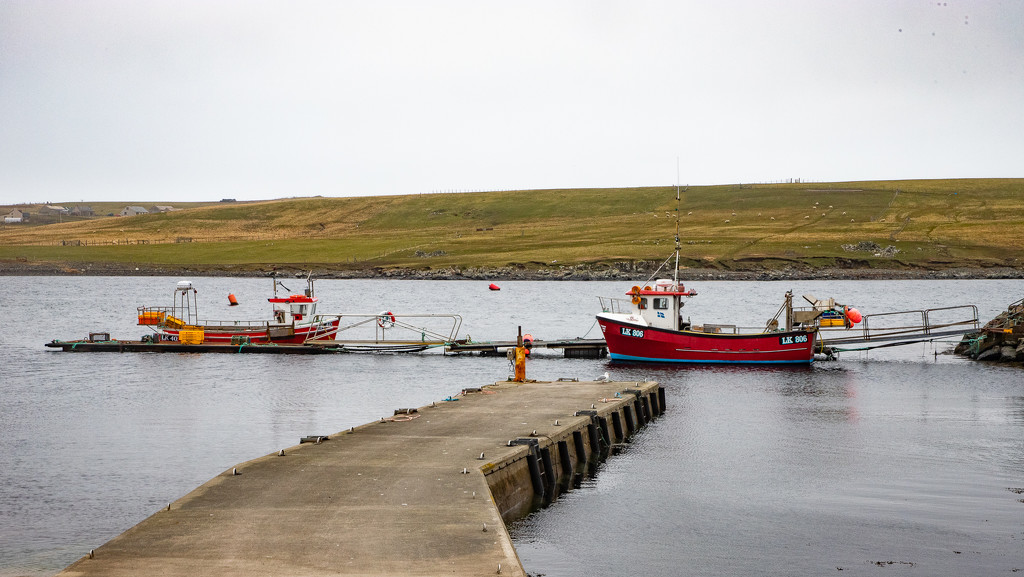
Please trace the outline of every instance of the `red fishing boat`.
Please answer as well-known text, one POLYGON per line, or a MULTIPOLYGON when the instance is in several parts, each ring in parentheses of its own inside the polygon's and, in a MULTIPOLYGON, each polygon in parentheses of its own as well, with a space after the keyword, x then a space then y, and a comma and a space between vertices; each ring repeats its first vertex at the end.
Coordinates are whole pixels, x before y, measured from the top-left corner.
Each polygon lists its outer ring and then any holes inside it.
POLYGON ((815 325, 794 324, 792 293, 788 292, 780 313, 762 329, 745 330, 731 324, 711 324, 695 325, 682 319, 683 301, 697 295, 696 291, 687 289, 676 280, 660 279, 653 286, 635 287, 626 294, 630 300, 601 298, 603 312, 596 315, 612 360, 681 363, 796 364, 813 363, 817 330, 815 325), (785 324, 780 327, 778 319, 785 311, 785 324))
POLYGON ((280 283, 274 278, 274 296, 268 299, 272 306, 273 319, 263 321, 219 321, 199 320, 197 312, 197 292, 190 281, 184 280, 177 283, 172 307, 138 307, 138 324, 149 326, 155 334, 146 336, 155 341, 176 341, 186 344, 199 344, 292 343, 296 344, 331 337, 338 327, 340 318, 323 318, 316 315, 317 299, 314 295, 312 278, 310 277, 304 294, 293 294, 278 297, 277 288, 280 283))
MULTIPOLYGON (((630 300, 601 298, 602 312, 596 316, 612 360, 678 363, 797 364, 809 364, 813 362, 819 319, 827 308, 823 302, 814 302, 814 310, 797 312, 793 309, 792 292, 786 292, 785 302, 776 315, 763 328, 745 329, 732 324, 711 324, 695 325, 682 319, 684 300, 696 296, 696 291, 686 289, 678 278, 680 248, 679 217, 680 190, 677 184, 676 195, 675 265, 673 279, 658 279, 653 286, 634 286, 627 294, 630 300)), ((670 256, 655 274, 671 261, 670 256)))

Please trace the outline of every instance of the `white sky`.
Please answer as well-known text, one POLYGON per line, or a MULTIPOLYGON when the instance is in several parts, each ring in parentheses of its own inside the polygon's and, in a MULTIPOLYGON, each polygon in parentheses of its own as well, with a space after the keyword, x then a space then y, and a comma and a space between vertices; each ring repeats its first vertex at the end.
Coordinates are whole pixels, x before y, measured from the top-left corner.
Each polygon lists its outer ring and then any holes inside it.
POLYGON ((0 203, 129 200, 173 201, 397 194, 458 190, 673 185, 678 156, 683 184, 766 182, 795 178, 817 181, 1024 176, 1024 1, 811 0, 445 1, 0 0, 0 203))

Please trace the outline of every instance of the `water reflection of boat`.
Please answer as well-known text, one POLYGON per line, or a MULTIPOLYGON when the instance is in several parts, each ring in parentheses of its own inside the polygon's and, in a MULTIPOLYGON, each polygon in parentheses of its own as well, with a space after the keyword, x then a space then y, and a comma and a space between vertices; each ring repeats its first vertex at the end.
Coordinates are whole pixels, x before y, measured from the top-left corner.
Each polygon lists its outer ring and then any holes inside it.
POLYGON ((259 321, 221 321, 199 320, 197 310, 197 291, 189 280, 177 282, 172 307, 138 307, 138 324, 150 327, 155 333, 149 337, 154 341, 176 341, 186 344, 198 344, 288 343, 297 344, 329 334, 338 326, 339 318, 325 319, 316 316, 317 299, 314 295, 313 280, 310 276, 307 280, 308 287, 303 294, 278 295, 277 290, 280 283, 274 278, 274 296, 268 299, 272 306, 272 319, 259 321))

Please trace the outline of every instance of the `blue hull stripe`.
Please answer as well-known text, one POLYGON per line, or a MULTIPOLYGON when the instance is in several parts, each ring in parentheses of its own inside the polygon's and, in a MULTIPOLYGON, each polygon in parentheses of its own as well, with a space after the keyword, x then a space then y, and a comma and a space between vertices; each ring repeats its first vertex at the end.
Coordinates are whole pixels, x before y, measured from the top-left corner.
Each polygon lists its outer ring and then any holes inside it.
POLYGON ((768 364, 772 365, 783 364, 811 364, 813 361, 813 357, 807 360, 785 361, 750 361, 728 360, 676 359, 652 358, 609 353, 609 357, 613 360, 670 363, 711 364, 768 364))

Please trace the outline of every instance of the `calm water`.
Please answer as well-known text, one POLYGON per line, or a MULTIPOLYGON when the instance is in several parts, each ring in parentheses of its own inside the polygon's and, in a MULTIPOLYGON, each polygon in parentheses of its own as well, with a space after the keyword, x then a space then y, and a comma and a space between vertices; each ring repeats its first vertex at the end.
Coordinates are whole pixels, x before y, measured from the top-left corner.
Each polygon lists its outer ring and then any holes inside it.
MULTIPOLYGON (((1018 368, 978 365, 944 354, 951 345, 939 343, 842 354, 839 361, 815 363, 812 368, 690 368, 613 364, 605 360, 572 360, 536 353, 527 368, 530 378, 593 377, 606 371, 619 380, 656 379, 666 386, 670 411, 638 436, 628 451, 604 463, 595 478, 513 527, 518 552, 529 572, 553 576, 646 574, 659 575, 842 574, 991 575, 1024 569, 1024 496, 1013 490, 1024 487, 1024 372, 1018 368)), ((44 349, 43 343, 105 330, 120 338, 137 338, 146 331, 133 323, 136 305, 168 305, 176 278, 65 278, 5 277, 0 314, 3 401, 0 405, 0 575, 50 575, 231 466, 297 443, 301 436, 331 433, 378 418, 399 407, 424 405, 469 387, 505 379, 510 372, 505 359, 430 354, 314 356, 159 354, 69 354, 44 349)), ((502 282, 502 292, 486 291, 487 281, 322 281, 316 284, 325 312, 462 313, 462 334, 480 340, 513 338, 519 325, 539 338, 599 336, 593 321, 598 295, 621 295, 630 282, 502 282)), ((687 308, 694 321, 760 325, 775 313, 785 290, 834 297, 867 313, 977 303, 984 322, 1022 296, 1020 281, 789 281, 781 282, 693 282, 701 293, 687 308)), ((202 318, 267 318, 269 279, 197 278, 202 318), (240 307, 227 307, 228 292, 238 295, 240 307)))

